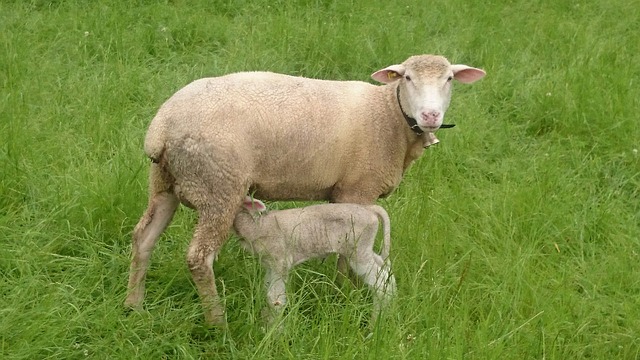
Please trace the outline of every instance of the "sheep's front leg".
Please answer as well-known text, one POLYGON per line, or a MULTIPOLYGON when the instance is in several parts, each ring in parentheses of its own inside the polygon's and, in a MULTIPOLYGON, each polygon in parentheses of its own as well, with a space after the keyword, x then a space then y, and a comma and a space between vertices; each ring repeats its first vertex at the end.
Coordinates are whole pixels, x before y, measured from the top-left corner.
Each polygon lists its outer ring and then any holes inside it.
POLYGON ((286 283, 287 271, 280 271, 268 266, 265 277, 265 285, 267 294, 268 308, 265 309, 268 313, 262 315, 266 318, 267 323, 271 324, 275 320, 281 315, 287 302, 286 293, 286 283))

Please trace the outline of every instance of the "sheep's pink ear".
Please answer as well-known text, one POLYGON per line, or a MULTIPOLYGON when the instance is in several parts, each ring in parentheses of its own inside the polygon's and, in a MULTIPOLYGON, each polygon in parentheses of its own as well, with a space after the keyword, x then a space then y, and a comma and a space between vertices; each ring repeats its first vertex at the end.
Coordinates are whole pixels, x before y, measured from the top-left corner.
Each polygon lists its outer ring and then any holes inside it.
POLYGON ((261 201, 257 199, 255 199, 249 196, 245 196, 244 200, 243 201, 243 207, 248 210, 251 211, 256 211, 261 212, 266 211, 266 205, 261 201))
POLYGON ((451 65, 452 70, 454 74, 454 78, 459 81, 463 83, 472 83, 484 77, 487 73, 483 70, 479 69, 460 64, 451 65))
POLYGON ((403 65, 393 65, 377 71, 370 76, 374 79, 379 82, 387 84, 396 81, 402 77, 405 73, 405 69, 403 65))

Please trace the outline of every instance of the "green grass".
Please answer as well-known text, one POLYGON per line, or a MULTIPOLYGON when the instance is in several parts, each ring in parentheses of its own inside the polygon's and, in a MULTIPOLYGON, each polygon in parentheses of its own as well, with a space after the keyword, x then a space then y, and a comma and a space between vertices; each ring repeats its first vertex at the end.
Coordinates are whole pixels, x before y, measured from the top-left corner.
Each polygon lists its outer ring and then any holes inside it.
POLYGON ((489 1, 473 4, 459 0, 415 1, 94 1, 31 1, 0 2, 0 357, 8 359, 79 358, 245 358, 506 359, 640 359, 640 42, 639 0, 604 1, 489 1), (196 216, 183 208, 155 250, 147 283, 146 313, 127 313, 122 309, 129 261, 130 234, 146 204, 147 161, 141 148, 146 128, 158 107, 174 92, 196 78, 257 69, 322 78, 367 80, 371 72, 419 53, 439 53, 456 62, 484 68, 489 76, 472 86, 457 85, 447 119, 459 127, 438 133, 441 142, 415 163, 396 192, 381 203, 392 215, 393 266, 398 282, 398 296, 371 335, 364 325, 369 315, 371 298, 365 290, 335 284, 333 262, 311 261, 292 274, 290 303, 281 335, 264 328, 259 318, 264 299, 260 265, 230 240, 214 267, 228 310, 228 329, 204 329, 199 301, 183 258, 196 216))

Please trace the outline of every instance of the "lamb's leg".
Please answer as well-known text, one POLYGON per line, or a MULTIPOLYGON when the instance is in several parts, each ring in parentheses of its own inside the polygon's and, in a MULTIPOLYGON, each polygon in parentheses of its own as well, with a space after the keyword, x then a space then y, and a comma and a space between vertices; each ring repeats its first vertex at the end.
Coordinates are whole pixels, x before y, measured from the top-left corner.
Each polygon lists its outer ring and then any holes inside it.
POLYGON ((358 279, 355 275, 351 269, 346 256, 341 255, 337 255, 337 260, 336 264, 337 270, 336 283, 341 286, 347 283, 357 284, 358 279))
POLYGON ((368 249, 365 253, 360 253, 350 259, 350 264, 354 272, 361 276, 364 282, 368 285, 375 291, 372 318, 372 324, 376 321, 378 315, 382 308, 390 301, 391 297, 395 294, 396 288, 395 278, 390 271, 389 263, 385 264, 381 257, 374 253, 372 249, 368 249))
POLYGON ((268 309, 268 314, 264 314, 268 323, 271 323, 281 315, 287 302, 286 293, 286 281, 287 275, 286 271, 279 271, 268 266, 265 277, 265 285, 267 293, 268 309))
MULTIPOLYGON (((378 195, 365 191, 368 187, 366 186, 365 181, 360 180, 356 181, 352 181, 353 185, 349 186, 342 183, 335 186, 330 198, 332 203, 348 203, 368 205, 375 204, 378 195)), ((347 256, 340 254, 337 259, 337 272, 338 270, 337 283, 342 284, 349 279, 353 284, 357 284, 358 279, 351 270, 348 259, 352 254, 347 255, 347 256)))
POLYGON ((166 176, 157 164, 153 164, 151 169, 150 176, 150 198, 148 207, 133 231, 132 242, 132 258, 128 286, 128 294, 125 302, 125 306, 136 309, 141 309, 145 290, 145 277, 152 251, 158 239, 167 226, 170 222, 179 204, 177 197, 171 192, 167 190, 170 186, 168 182, 164 181, 166 176))

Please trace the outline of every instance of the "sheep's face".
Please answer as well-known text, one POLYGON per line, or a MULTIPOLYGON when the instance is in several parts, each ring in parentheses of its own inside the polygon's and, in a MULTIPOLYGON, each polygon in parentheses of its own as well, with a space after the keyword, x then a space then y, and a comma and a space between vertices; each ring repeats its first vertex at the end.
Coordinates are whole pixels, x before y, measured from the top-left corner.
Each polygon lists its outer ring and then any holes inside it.
POLYGON ((450 103, 452 82, 454 79, 464 83, 472 83, 486 75, 484 71, 464 65, 451 65, 446 58, 440 56, 424 55, 411 57, 399 65, 392 65, 373 74, 374 79, 384 83, 392 83, 398 81, 400 103, 403 111, 409 116, 415 119, 418 125, 423 131, 432 132, 436 130, 442 125, 445 113, 450 103))

